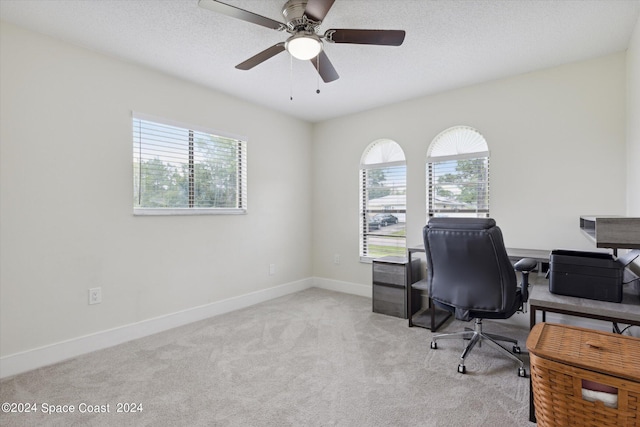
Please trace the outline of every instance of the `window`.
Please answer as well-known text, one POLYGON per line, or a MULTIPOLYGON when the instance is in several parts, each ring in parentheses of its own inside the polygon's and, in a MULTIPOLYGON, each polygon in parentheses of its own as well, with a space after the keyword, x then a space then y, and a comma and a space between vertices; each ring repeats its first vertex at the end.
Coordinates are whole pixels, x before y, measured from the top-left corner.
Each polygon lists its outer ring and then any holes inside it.
POLYGON ((360 168, 360 257, 367 259, 391 255, 406 256, 406 162, 403 150, 397 143, 391 140, 384 139, 376 141, 369 145, 362 156, 360 168))
POLYGON ((133 196, 134 214, 148 215, 179 214, 224 214, 245 213, 247 206, 247 188, 246 169, 247 155, 246 142, 234 137, 220 135, 207 130, 148 117, 138 114, 133 115, 133 165, 134 169, 133 196))
POLYGON ((473 128, 462 126, 458 126, 445 130, 434 139, 429 147, 427 157, 427 209, 428 217, 462 216, 471 217, 489 217, 489 152, 487 143, 483 136, 473 128))

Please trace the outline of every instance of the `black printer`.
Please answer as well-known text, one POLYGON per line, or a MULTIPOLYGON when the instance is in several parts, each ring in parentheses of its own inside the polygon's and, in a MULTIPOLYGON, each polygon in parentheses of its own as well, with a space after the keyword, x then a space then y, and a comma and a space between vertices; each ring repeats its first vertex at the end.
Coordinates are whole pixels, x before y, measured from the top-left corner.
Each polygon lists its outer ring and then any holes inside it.
POLYGON ((553 250, 550 256, 549 279, 549 289, 551 293, 619 303, 623 297, 623 286, 626 266, 638 256, 637 250, 623 257, 617 258, 610 254, 601 252, 590 252, 567 250, 553 250))

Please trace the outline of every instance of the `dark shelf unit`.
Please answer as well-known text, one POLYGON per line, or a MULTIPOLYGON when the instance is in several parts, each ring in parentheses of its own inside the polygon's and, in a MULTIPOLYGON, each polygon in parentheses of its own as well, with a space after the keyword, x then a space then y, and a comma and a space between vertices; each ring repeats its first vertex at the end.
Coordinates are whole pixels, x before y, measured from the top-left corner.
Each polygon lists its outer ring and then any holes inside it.
POLYGON ((373 312, 384 314, 405 319, 409 318, 409 311, 413 314, 419 309, 419 294, 417 290, 411 288, 410 280, 417 280, 420 276, 420 260, 416 259, 410 263, 406 257, 390 256, 374 259, 372 265, 373 275, 372 306, 373 312), (411 298, 411 303, 412 309, 408 310, 409 304, 409 290, 412 289, 414 298, 411 298))
MULTIPOLYGON (((413 327, 415 326, 430 329, 433 333, 451 317, 451 313, 436 307, 429 297, 427 307, 422 307, 422 294, 428 295, 428 282, 426 278, 422 278, 422 270, 419 270, 419 276, 412 276, 411 279, 413 292, 409 295, 411 305, 415 307, 414 302, 418 300, 418 307, 413 311, 411 316, 408 316, 408 326, 413 327), (415 280, 416 277, 420 280, 415 280)), ((421 262, 418 258, 414 259, 413 256, 416 253, 425 253, 424 245, 417 245, 407 249, 408 258, 410 262, 418 261, 421 262)))

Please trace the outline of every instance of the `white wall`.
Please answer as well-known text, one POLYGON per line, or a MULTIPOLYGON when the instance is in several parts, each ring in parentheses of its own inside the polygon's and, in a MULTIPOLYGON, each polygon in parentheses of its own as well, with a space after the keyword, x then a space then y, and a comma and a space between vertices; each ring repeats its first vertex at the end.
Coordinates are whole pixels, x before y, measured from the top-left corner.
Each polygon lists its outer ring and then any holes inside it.
POLYGON ((426 221, 425 206, 425 160, 430 141, 443 130, 455 125, 470 125, 484 135, 490 147, 490 213, 502 228, 507 246, 549 250, 557 248, 594 249, 579 231, 579 216, 583 214, 625 214, 627 193, 625 186, 627 155, 625 136, 625 53, 613 55, 421 98, 317 124, 314 129, 313 157, 314 275, 334 280, 364 284, 371 284, 371 265, 358 262, 358 162, 365 147, 378 138, 390 138, 399 143, 406 152, 408 172, 407 240, 409 245, 421 243, 421 231, 426 221), (337 265, 333 263, 333 254, 340 254, 342 262, 337 265))
POLYGON ((1 131, 0 196, 1 235, 0 282, 0 355, 6 356, 265 289, 311 277, 311 192, 311 125, 307 123, 168 76, 2 23, 0 42, 1 131), (132 212, 132 155, 131 114, 132 110, 248 137, 248 215, 227 216, 133 217, 132 212), (88 306, 88 288, 102 287, 102 304, 88 306), (268 276, 269 263, 276 263, 277 274, 268 276))

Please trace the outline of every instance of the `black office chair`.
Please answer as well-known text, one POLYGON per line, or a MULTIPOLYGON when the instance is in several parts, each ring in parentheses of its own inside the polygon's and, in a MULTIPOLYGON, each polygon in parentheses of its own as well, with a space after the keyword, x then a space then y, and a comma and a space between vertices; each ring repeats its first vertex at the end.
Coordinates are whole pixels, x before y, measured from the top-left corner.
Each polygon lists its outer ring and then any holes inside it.
POLYGON ((470 339, 460 358, 458 373, 466 373, 465 360, 476 344, 484 341, 494 346, 519 363, 518 376, 526 377, 524 363, 512 353, 520 354, 520 350, 515 339, 482 332, 482 319, 508 319, 518 310, 526 311, 526 303, 528 299, 528 274, 537 264, 535 260, 526 258, 515 263, 515 269, 522 273, 522 285, 518 288, 514 266, 508 258, 500 228, 496 226, 495 220, 488 218, 432 218, 424 228, 423 233, 427 263, 427 276, 429 288, 429 296, 436 305, 455 314, 456 319, 467 321, 475 319, 474 329, 455 333, 434 335, 431 344, 431 349, 436 349, 438 339, 470 339), (500 341, 513 343, 513 353, 497 342, 500 341))

